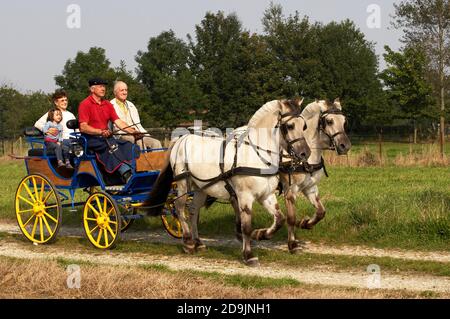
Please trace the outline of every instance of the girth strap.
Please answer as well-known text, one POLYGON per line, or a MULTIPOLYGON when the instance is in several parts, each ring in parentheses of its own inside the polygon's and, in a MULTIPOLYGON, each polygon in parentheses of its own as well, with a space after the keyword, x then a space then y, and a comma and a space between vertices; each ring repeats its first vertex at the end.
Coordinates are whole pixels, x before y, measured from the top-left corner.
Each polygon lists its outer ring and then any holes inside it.
POLYGON ((323 168, 324 170, 325 176, 328 177, 328 174, 325 165, 323 157, 321 157, 321 162, 317 164, 307 164, 309 163, 294 164, 292 161, 286 162, 281 163, 279 169, 280 172, 288 174, 297 173, 307 173, 311 174, 323 168))

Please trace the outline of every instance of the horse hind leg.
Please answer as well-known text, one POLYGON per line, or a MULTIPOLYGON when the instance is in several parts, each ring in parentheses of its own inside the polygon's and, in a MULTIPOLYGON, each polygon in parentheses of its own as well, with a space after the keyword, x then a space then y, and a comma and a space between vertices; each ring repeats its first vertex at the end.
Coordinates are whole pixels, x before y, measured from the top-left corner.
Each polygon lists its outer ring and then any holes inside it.
POLYGON ((241 220, 240 215, 240 210, 237 198, 233 197, 231 197, 230 200, 230 202, 235 212, 235 234, 237 239, 241 242, 243 241, 242 228, 241 220))
POLYGON ((192 233, 192 239, 195 244, 195 251, 201 251, 206 249, 206 245, 200 240, 198 232, 199 215, 201 207, 203 207, 205 203, 207 197, 205 193, 199 191, 195 193, 191 205, 190 203, 189 211, 190 221, 192 233))
POLYGON ((192 233, 190 228, 186 217, 184 213, 185 212, 187 196, 186 193, 186 189, 187 189, 185 181, 177 182, 178 194, 179 198, 176 199, 174 203, 177 213, 183 232, 183 249, 185 253, 191 254, 195 252, 195 243, 192 237, 192 233))
POLYGON ((305 195, 311 203, 316 209, 316 211, 312 219, 310 219, 307 217, 304 218, 299 222, 297 224, 300 228, 309 230, 313 228, 316 224, 324 218, 326 213, 325 209, 321 201, 319 196, 317 187, 316 186, 313 192, 306 193, 305 195))
POLYGON ((251 237, 256 240, 267 240, 271 239, 276 232, 283 226, 285 222, 285 218, 280 208, 276 198, 275 194, 271 194, 262 201, 261 203, 269 212, 273 217, 273 221, 272 225, 268 228, 257 229, 253 231, 251 237))

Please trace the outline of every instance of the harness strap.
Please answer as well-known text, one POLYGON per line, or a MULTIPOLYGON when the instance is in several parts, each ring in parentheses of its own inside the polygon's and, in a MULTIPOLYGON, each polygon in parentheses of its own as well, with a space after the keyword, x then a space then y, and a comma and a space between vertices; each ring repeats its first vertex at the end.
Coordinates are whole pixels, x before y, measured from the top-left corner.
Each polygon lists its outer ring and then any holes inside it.
MULTIPOLYGON (((237 196, 232 186, 229 182, 229 179, 232 175, 229 176, 225 174, 224 169, 225 154, 226 148, 228 142, 226 138, 222 143, 221 148, 221 157, 222 157, 220 162, 219 165, 221 171, 221 175, 218 176, 221 177, 225 183, 225 188, 228 192, 229 193, 231 198, 236 198, 237 200, 237 196)), ((236 150, 232 167, 230 171, 226 172, 227 173, 232 172, 236 165, 237 161, 237 148, 236 150)))
POLYGON ((291 183, 290 178, 292 173, 307 173, 311 174, 323 168, 324 169, 324 173, 326 177, 329 177, 326 169, 325 164, 323 157, 321 157, 321 162, 317 164, 311 164, 305 163, 297 164, 292 161, 282 163, 279 168, 279 172, 286 173, 284 174, 289 174, 289 184, 291 183))

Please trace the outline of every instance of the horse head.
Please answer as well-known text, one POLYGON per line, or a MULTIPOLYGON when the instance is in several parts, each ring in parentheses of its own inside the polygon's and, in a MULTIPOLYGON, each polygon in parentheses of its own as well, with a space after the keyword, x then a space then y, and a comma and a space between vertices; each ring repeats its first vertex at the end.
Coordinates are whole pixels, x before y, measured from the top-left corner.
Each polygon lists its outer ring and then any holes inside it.
POLYGON ((281 145, 290 155, 295 157, 302 161, 306 161, 311 154, 311 150, 305 138, 303 133, 307 128, 306 121, 301 115, 301 105, 304 99, 298 99, 294 100, 280 100, 280 108, 279 125, 282 137, 281 141, 281 145))
POLYGON ((347 154, 351 147, 351 143, 349 138, 346 133, 345 129, 346 125, 346 118, 342 111, 342 106, 338 97, 333 103, 327 101, 321 104, 321 111, 319 119, 319 126, 318 124, 319 131, 323 132, 329 139, 330 147, 331 149, 335 149, 338 155, 343 155, 347 154))

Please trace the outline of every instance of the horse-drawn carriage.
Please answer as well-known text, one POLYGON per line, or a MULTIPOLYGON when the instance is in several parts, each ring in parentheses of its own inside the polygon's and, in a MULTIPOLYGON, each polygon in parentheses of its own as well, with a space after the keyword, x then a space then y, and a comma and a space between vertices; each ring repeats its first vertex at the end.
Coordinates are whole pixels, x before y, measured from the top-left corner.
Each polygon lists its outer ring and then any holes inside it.
MULTIPOLYGON (((57 166, 56 156, 46 151, 43 134, 35 128, 25 130, 26 139, 30 146, 27 156, 23 157, 28 175, 20 181, 15 196, 15 210, 19 227, 28 240, 37 244, 51 243, 57 236, 62 220, 62 214, 63 208, 69 207, 74 211, 76 206, 83 206, 82 222, 87 237, 94 246, 101 249, 113 248, 120 238, 120 233, 129 228, 135 219, 144 217, 137 210, 147 198, 158 176, 167 156, 167 149, 158 149, 142 150, 139 158, 133 160, 130 165, 133 173, 130 179, 124 185, 119 175, 106 173, 101 165, 97 165, 96 155, 88 150, 86 140, 79 132, 74 132, 78 125, 76 119, 68 122, 68 127, 75 130, 71 135, 70 150, 73 159, 74 169, 57 166), (75 202, 75 194, 81 188, 88 196, 84 202, 75 202)), ((169 234, 177 238, 182 237, 182 231, 171 198, 166 203, 161 217, 163 225, 169 234)), ((172 192, 175 195, 176 183, 172 192)))

